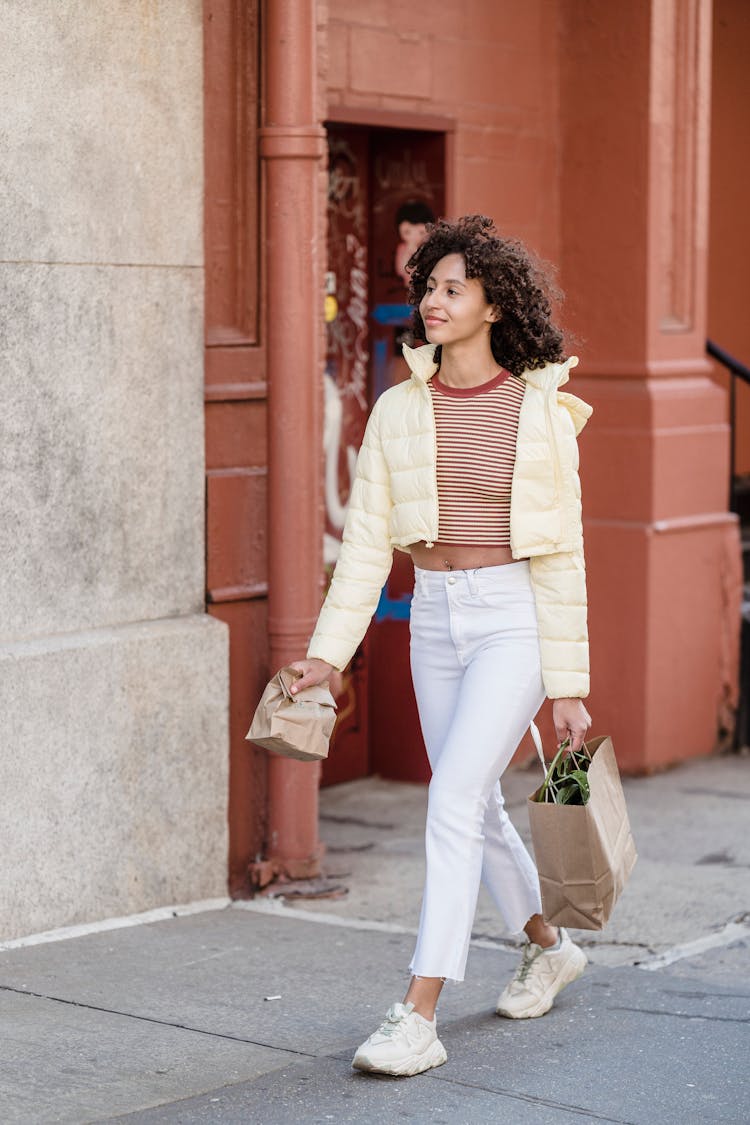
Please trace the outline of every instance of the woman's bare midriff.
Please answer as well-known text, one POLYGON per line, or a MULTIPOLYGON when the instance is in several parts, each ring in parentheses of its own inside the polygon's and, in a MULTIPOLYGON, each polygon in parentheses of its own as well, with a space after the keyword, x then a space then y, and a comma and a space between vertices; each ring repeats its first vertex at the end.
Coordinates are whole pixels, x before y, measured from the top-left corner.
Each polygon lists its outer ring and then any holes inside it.
POLYGON ((510 548, 455 544, 443 544, 436 542, 430 548, 422 541, 410 545, 408 549, 415 565, 420 569, 436 571, 449 570, 467 570, 501 565, 521 561, 513 558, 510 548))

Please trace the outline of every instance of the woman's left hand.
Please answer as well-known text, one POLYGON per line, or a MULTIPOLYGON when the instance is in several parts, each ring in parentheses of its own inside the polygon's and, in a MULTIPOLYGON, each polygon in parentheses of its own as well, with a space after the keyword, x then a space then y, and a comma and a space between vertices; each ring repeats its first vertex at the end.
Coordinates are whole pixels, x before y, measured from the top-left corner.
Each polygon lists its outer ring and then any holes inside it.
POLYGON ((591 725, 592 719, 585 707, 582 698, 559 698, 553 700, 553 721, 558 741, 558 748, 569 736, 571 740, 570 750, 574 752, 578 751, 585 739, 588 729, 591 725))

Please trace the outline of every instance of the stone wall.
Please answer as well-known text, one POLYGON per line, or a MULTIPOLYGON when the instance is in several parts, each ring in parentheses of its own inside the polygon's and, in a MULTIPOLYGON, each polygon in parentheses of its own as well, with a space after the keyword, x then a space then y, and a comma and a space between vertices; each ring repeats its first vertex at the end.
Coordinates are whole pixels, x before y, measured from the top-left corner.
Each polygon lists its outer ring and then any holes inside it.
POLYGON ((200 0, 164 0, 154 3, 37 0, 32 6, 0 1, 5 48, 0 69, 0 299, 4 313, 0 345, 3 403, 0 419, 0 702, 3 724, 0 902, 1 938, 226 892, 227 662, 225 627, 204 614, 202 26, 200 0))

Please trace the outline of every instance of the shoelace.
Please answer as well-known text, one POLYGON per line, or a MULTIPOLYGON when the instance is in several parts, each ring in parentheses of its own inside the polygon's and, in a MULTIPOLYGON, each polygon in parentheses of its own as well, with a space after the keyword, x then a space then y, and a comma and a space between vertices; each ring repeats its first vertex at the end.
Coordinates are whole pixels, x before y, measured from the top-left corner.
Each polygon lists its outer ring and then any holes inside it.
POLYGON ((392 1036, 399 1030, 399 1026, 406 1018, 408 1014, 404 1011, 397 1012, 395 1006, 392 1006, 386 1014, 386 1019, 380 1026, 378 1030, 380 1034, 388 1037, 392 1036))
POLYGON ((535 961, 542 951, 538 946, 534 951, 533 946, 529 945, 524 948, 522 962, 517 972, 514 983, 524 983, 535 961))

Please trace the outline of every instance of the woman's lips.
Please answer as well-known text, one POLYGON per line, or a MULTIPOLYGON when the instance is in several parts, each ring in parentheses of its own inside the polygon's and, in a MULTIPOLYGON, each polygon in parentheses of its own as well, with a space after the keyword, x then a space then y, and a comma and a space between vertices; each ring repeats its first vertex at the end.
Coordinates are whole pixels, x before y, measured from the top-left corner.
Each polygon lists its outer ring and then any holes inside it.
POLYGON ((425 318, 425 323, 428 325, 436 325, 441 324, 447 322, 443 319, 429 316, 425 318))

